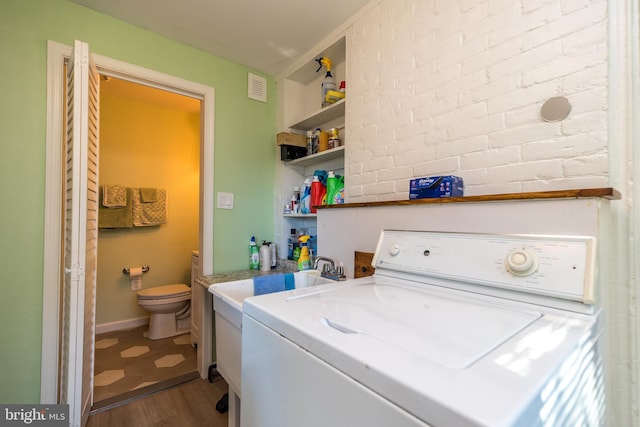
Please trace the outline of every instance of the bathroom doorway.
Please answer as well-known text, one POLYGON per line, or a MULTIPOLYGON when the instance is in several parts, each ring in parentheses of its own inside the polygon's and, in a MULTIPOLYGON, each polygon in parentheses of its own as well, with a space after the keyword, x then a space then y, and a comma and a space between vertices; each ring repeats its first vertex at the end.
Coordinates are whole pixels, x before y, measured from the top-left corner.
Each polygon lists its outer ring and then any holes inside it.
POLYGON ((114 209, 99 208, 100 227, 98 238, 96 307, 96 337, 94 384, 94 408, 114 405, 134 394, 140 394, 161 384, 168 386, 184 376, 191 379, 198 377, 195 348, 191 345, 190 334, 157 340, 146 339, 148 313, 136 303, 137 286, 123 270, 144 266, 149 268, 142 276, 141 289, 181 283, 191 284, 191 254, 198 249, 201 107, 198 99, 118 78, 102 75, 100 87, 99 187, 116 185, 135 191, 140 188, 160 189, 166 196, 166 215, 161 224, 143 227, 102 220, 100 213, 109 219, 114 209))
MULTIPOLYGON (((47 114, 45 202, 43 289, 42 356, 40 401, 44 403, 59 402, 61 347, 59 332, 64 314, 70 316, 73 321, 80 324, 88 322, 78 303, 68 312, 63 312, 60 303, 61 282, 66 274, 61 264, 62 252, 63 188, 61 177, 65 176, 63 148, 65 91, 64 65, 71 56, 73 47, 49 41, 47 51, 47 114)), ((198 243, 200 258, 198 275, 207 275, 213 273, 213 172, 214 118, 215 90, 211 87, 99 55, 93 54, 100 75, 119 78, 195 98, 201 101, 200 177, 199 182, 200 193, 198 243)), ((82 363, 83 346, 81 332, 71 337, 76 344, 68 356, 79 367, 70 372, 69 384, 84 384, 86 373, 91 374, 91 367, 82 363)), ((70 405, 71 413, 76 414, 83 405, 78 393, 71 396, 67 401, 70 405)), ((89 324, 93 329, 93 312, 87 310, 92 315, 89 324)))

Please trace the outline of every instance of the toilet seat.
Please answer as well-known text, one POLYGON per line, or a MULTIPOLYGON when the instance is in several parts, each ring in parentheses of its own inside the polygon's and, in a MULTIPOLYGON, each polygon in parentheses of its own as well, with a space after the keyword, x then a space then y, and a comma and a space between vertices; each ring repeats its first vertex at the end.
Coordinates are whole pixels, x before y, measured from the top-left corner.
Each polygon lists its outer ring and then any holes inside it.
POLYGON ((144 289, 137 293, 137 298, 140 300, 158 300, 190 296, 191 292, 191 288, 184 284, 172 284, 170 285, 166 285, 144 289))

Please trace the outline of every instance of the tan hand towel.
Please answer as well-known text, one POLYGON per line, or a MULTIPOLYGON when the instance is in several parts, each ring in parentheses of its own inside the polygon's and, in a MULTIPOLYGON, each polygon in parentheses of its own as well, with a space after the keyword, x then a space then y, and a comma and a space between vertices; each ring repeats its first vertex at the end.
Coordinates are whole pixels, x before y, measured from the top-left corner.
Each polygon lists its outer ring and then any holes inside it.
POLYGON ((167 193, 165 189, 157 189, 157 200, 154 202, 150 202, 146 203, 142 201, 141 193, 142 193, 140 189, 133 189, 132 206, 133 204, 133 225, 138 227, 143 226, 154 226, 163 224, 167 222, 167 193))
POLYGON ((126 188, 116 185, 104 185, 102 188, 102 200, 103 198, 102 204, 104 207, 111 208, 118 208, 125 207, 127 203, 127 197, 126 188))

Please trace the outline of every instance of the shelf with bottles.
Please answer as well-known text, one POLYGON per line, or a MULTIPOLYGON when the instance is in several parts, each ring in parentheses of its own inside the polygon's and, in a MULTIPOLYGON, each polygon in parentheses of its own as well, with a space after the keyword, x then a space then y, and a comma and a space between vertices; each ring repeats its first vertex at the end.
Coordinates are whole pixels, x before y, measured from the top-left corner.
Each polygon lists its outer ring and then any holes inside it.
POLYGON ((340 159, 344 157, 344 146, 339 146, 332 149, 326 150, 321 152, 285 162, 286 166, 306 166, 316 164, 322 162, 336 159, 340 159))
POLYGON ((297 214, 289 213, 285 213, 284 212, 283 217, 289 218, 306 219, 313 219, 317 218, 317 214, 316 213, 304 214, 299 213, 297 214))

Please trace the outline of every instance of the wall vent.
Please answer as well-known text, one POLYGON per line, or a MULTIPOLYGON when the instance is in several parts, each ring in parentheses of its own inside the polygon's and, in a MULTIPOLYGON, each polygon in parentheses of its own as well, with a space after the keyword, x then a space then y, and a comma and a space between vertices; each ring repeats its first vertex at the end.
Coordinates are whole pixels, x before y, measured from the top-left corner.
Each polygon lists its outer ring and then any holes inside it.
POLYGON ((248 98, 263 102, 267 102, 267 88, 266 79, 262 77, 255 75, 251 73, 248 73, 248 98))

